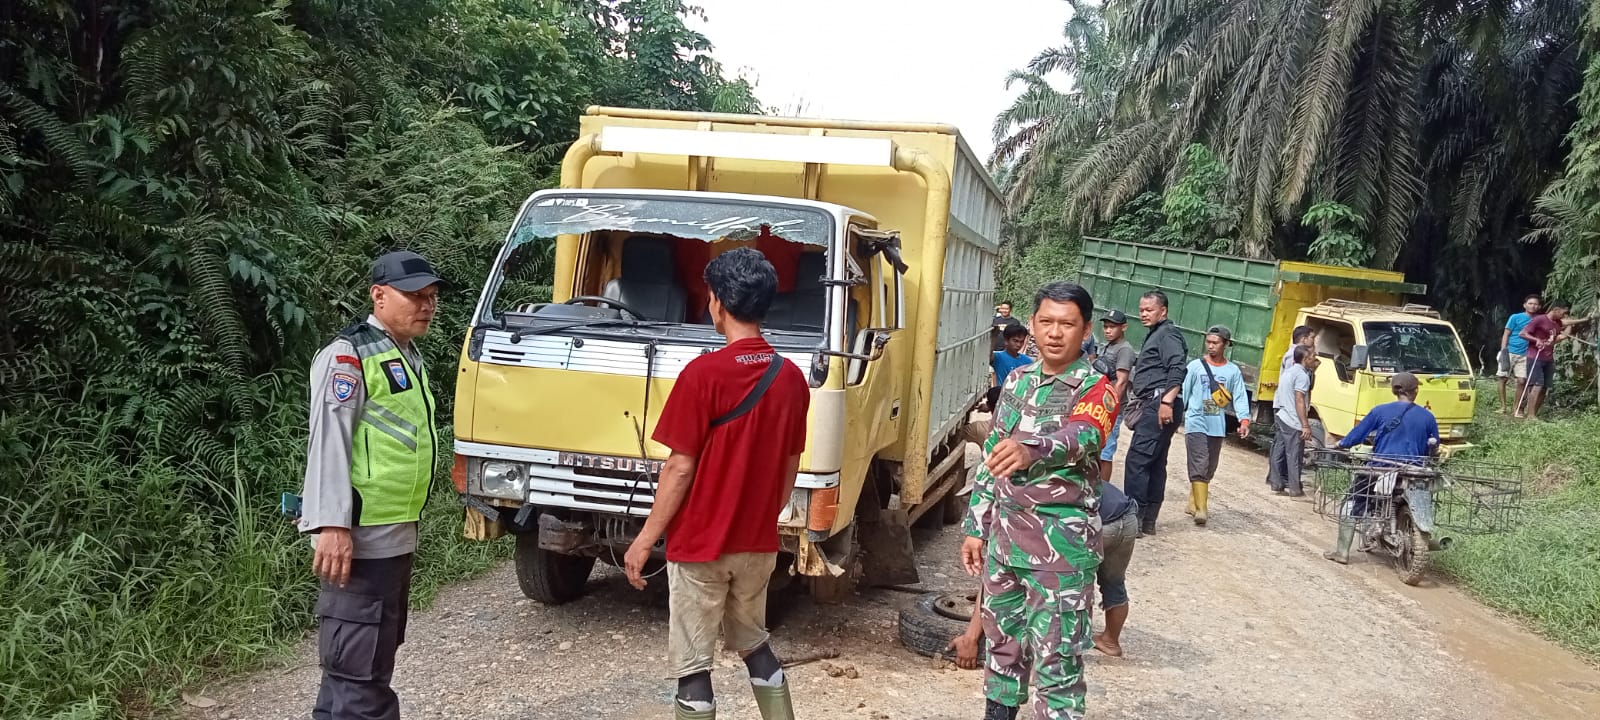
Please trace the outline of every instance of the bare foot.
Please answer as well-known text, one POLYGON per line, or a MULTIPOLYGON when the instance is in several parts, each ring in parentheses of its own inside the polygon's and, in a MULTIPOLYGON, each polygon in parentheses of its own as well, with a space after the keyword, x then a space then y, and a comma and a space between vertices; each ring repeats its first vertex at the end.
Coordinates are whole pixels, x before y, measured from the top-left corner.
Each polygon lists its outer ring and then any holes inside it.
POLYGON ((1104 635, 1104 633, 1096 633, 1092 636, 1095 649, 1111 657, 1123 657, 1123 652, 1119 644, 1110 642, 1104 635))

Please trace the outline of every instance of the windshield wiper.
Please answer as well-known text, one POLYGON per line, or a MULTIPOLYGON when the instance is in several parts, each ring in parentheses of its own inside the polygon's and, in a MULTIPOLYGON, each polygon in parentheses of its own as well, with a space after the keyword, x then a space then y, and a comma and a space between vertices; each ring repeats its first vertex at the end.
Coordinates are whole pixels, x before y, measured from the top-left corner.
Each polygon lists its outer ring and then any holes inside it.
POLYGON ((520 328, 512 332, 510 339, 511 343, 518 344, 525 335, 544 335, 574 329, 611 326, 624 326, 628 328, 653 327, 674 324, 660 321, 631 320, 608 318, 579 321, 557 322, 541 327, 520 328))

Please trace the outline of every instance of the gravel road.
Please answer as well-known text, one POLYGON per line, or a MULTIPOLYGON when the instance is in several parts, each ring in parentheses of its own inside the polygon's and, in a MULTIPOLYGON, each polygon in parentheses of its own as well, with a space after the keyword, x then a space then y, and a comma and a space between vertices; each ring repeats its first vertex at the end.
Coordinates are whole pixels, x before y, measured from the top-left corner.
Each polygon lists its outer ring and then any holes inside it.
MULTIPOLYGON (((1181 511, 1186 487, 1172 482, 1159 534, 1139 540, 1128 580, 1133 603, 1121 660, 1090 653, 1090 718, 1314 718, 1318 720, 1428 718, 1479 719, 1600 717, 1600 671, 1477 605, 1450 587, 1406 588, 1386 566, 1363 558, 1346 568, 1320 558, 1333 528, 1313 515, 1308 502, 1272 496, 1264 484, 1265 462, 1258 454, 1230 442, 1213 492, 1211 524, 1197 529, 1181 511)), ((395 677, 407 718, 473 718, 477 720, 638 719, 670 717, 671 683, 663 678, 667 611, 627 586, 614 568, 597 568, 585 601, 546 608, 521 597, 509 565, 443 592, 432 609, 414 615, 395 677)), ((982 714, 981 673, 947 668, 902 649, 896 638, 896 612, 913 605, 915 594, 869 589, 844 606, 827 607, 796 599, 775 631, 774 647, 786 658, 831 649, 840 657, 790 669, 798 715, 808 718, 969 720, 982 714)), ((293 656, 260 672, 196 691, 220 702, 216 708, 190 711, 196 720, 307 718, 318 678, 313 642, 306 641, 293 656)), ((918 535, 924 588, 967 591, 973 584, 957 568, 958 531, 947 529, 918 535)), ((726 655, 715 674, 721 718, 757 719, 738 660, 726 655)), ((1182 439, 1171 456, 1172 478, 1182 477, 1182 439)))

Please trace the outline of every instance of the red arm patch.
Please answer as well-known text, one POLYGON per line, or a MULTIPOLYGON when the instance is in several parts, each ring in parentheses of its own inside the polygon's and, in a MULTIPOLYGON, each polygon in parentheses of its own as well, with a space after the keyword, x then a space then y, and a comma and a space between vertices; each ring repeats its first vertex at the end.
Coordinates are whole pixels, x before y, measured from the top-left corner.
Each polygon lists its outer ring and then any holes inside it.
POLYGON ((1101 432, 1101 440, 1102 446, 1111 432, 1119 409, 1119 401, 1108 378, 1102 376, 1096 384, 1081 394, 1067 421, 1069 424, 1075 421, 1082 421, 1095 425, 1101 432))
POLYGON ((360 369, 362 367, 359 359, 355 356, 339 354, 335 356, 334 360, 335 364, 347 364, 360 369))

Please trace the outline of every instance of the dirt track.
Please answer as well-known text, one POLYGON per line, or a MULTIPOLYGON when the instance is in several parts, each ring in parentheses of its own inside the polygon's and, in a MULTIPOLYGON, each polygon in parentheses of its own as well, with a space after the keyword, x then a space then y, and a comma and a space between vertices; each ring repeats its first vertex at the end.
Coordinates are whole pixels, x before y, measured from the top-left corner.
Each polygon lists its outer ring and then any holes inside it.
MULTIPOLYGON (((1230 443, 1214 486, 1211 525, 1198 529, 1181 513, 1183 488, 1173 482, 1159 535, 1139 540, 1128 582, 1133 604, 1122 660, 1090 654, 1090 718, 1189 718, 1440 718, 1475 719, 1600 717, 1600 671, 1485 610, 1450 587, 1402 587, 1388 567, 1363 559, 1343 568, 1320 558, 1332 528, 1312 514, 1308 503, 1272 496, 1265 486, 1262 457, 1230 443)), ((408 718, 541 719, 670 717, 671 684, 662 678, 666 611, 651 605, 609 568, 597 570, 586 600, 553 609, 522 600, 509 565, 443 593, 433 609, 413 616, 395 680, 408 718)), ((981 673, 942 668, 901 648, 896 639, 896 610, 911 606, 914 595, 870 589, 843 607, 819 607, 801 599, 775 631, 775 647, 786 657, 830 648, 841 653, 831 666, 856 669, 859 679, 830 676, 821 662, 791 669, 800 717, 965 720, 982 715, 981 673)), ((307 642, 282 665, 204 691, 222 704, 195 718, 275 719, 308 717, 318 675, 312 643, 307 642)), ((958 533, 949 529, 920 535, 923 585, 930 590, 967 590, 971 583, 955 566, 958 533)), ((721 718, 756 719, 739 663, 729 655, 716 672, 721 718)), ((1173 477, 1181 477, 1182 439, 1171 454, 1173 477)))

